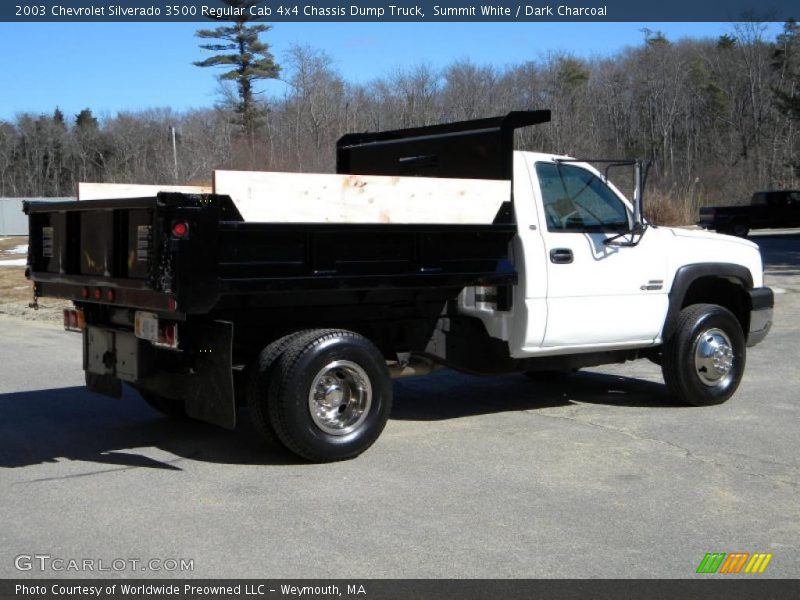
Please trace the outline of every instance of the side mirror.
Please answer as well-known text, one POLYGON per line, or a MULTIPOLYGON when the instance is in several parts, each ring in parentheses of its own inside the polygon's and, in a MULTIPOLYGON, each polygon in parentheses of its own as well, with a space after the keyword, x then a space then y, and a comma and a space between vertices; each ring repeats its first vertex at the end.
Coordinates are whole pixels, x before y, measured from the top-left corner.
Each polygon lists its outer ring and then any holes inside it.
POLYGON ((642 238, 647 228, 645 224, 641 222, 634 222, 629 230, 618 234, 604 240, 603 243, 609 246, 615 246, 632 247, 638 245, 642 238))
POLYGON ((634 205, 634 213, 633 217, 634 223, 633 229, 636 230, 638 228, 642 230, 645 228, 643 218, 643 200, 645 184, 651 161, 644 159, 637 159, 634 164, 634 173, 635 183, 633 203, 634 205))

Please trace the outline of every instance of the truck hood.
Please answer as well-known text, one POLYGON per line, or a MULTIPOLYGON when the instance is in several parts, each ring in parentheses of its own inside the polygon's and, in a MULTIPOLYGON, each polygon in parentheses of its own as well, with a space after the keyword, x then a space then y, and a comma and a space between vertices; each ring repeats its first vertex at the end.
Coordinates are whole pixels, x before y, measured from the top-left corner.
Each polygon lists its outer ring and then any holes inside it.
POLYGON ((724 242, 747 246, 758 250, 758 245, 748 240, 738 237, 717 233, 702 229, 689 229, 669 227, 663 227, 678 237, 689 238, 719 242, 724 242))
POLYGON ((741 238, 706 231, 677 228, 660 227, 656 230, 661 233, 665 251, 673 272, 684 265, 700 263, 728 263, 742 265, 750 271, 755 288, 763 285, 763 270, 760 249, 755 243, 741 238))

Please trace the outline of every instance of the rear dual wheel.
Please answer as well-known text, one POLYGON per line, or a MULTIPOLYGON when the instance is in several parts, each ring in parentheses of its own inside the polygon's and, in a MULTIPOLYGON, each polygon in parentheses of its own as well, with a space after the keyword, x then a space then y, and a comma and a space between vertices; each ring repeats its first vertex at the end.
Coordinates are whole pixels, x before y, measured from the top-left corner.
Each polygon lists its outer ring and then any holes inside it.
POLYGON ((299 456, 315 462, 328 462, 355 457, 371 446, 383 430, 391 409, 392 394, 391 381, 383 355, 369 340, 353 332, 342 330, 316 330, 287 336, 265 348, 251 375, 251 382, 248 388, 248 406, 256 429, 269 441, 277 441, 299 456))

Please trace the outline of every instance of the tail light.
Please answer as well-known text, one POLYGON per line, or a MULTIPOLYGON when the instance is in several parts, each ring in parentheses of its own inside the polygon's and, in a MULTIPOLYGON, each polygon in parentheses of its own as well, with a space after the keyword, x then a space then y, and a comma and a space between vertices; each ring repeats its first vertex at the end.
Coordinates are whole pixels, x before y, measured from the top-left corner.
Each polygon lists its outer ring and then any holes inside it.
POLYGON ((102 289, 100 288, 95 288, 93 292, 93 298, 96 300, 101 300, 103 295, 102 289))
POLYGON ((113 289, 108 289, 106 292, 106 300, 111 303, 115 302, 116 297, 115 292, 113 289))
POLYGON ((64 327, 66 331, 82 332, 85 328, 85 319, 83 311, 79 309, 63 309, 63 315, 64 327))
POLYGON ((158 328, 158 341, 154 343, 158 346, 174 349, 178 348, 178 325, 176 322, 160 321, 158 328))
POLYGON ((182 221, 177 221, 172 226, 172 233, 175 237, 182 238, 186 237, 189 232, 189 227, 187 223, 182 221))
POLYGON ((163 320, 159 318, 157 314, 143 311, 136 311, 134 323, 134 333, 137 338, 147 340, 156 346, 172 349, 177 349, 179 346, 178 331, 178 323, 173 321, 163 320))

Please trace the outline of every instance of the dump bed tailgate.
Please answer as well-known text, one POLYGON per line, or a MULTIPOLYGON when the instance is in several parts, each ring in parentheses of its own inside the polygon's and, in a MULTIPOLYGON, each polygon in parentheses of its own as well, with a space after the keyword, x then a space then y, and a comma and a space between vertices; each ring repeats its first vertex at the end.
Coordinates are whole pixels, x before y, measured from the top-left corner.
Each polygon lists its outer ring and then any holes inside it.
POLYGON ((29 217, 29 245, 28 276, 34 283, 38 295, 58 297, 86 302, 98 302, 169 311, 171 295, 159 276, 159 239, 163 225, 158 209, 157 197, 140 199, 25 203, 25 210, 29 217))

